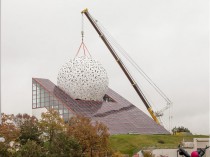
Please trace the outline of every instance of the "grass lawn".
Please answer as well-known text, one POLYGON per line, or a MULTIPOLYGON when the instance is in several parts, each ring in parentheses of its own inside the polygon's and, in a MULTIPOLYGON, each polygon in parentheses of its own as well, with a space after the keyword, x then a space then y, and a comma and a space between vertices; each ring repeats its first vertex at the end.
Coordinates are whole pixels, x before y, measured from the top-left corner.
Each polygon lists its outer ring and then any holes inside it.
POLYGON ((185 136, 171 135, 131 135, 125 134, 127 135, 113 135, 110 137, 111 145, 112 149, 118 151, 119 151, 124 154, 129 154, 130 156, 140 150, 145 149, 150 147, 161 148, 177 148, 180 143, 183 139, 186 141, 193 141, 193 138, 197 138, 208 137, 210 136, 198 135, 185 136))

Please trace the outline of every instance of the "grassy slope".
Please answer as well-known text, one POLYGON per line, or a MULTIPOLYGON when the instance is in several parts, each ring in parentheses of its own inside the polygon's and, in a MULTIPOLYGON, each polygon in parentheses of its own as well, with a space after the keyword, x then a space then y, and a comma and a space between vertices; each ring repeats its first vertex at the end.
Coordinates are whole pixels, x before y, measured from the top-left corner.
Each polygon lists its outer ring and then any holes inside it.
POLYGON ((177 148, 177 147, 183 139, 186 141, 193 141, 193 138, 209 137, 207 136, 200 135, 184 136, 166 135, 112 135, 110 138, 111 143, 111 147, 115 150, 119 151, 124 154, 130 154, 130 155, 135 153, 142 149, 149 148, 147 147, 166 148, 177 148), (163 144, 159 143, 160 140, 164 142, 163 144))

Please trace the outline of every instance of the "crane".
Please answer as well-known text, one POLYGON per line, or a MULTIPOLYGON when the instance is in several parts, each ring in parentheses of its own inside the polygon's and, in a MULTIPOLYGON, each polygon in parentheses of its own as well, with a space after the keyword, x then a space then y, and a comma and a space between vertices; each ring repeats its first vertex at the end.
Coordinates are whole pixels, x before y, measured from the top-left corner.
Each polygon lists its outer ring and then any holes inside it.
MULTIPOLYGON (((101 38, 104 43, 107 47, 114 58, 126 76, 135 90, 138 95, 144 104, 147 109, 149 113, 153 119, 157 124, 161 124, 160 116, 163 114, 163 110, 164 111, 170 107, 171 101, 166 97, 168 99, 167 102, 167 106, 161 110, 157 112, 154 112, 149 102, 142 91, 139 86, 129 72, 125 65, 120 58, 116 52, 114 48, 106 36, 98 25, 96 20, 92 17, 88 11, 88 10, 86 7, 81 13, 85 15, 101 38)), ((83 29, 82 31, 82 36, 83 34, 83 29)), ((157 90, 159 89, 158 87, 157 90)))

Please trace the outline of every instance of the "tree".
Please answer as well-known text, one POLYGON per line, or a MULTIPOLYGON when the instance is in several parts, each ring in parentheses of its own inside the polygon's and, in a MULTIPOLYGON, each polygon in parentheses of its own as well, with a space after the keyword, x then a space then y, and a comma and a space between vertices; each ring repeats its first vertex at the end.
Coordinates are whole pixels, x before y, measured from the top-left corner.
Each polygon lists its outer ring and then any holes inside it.
POLYGON ((63 157, 81 157, 82 153, 81 148, 78 142, 73 138, 69 136, 64 132, 62 132, 57 134, 56 133, 54 140, 52 142, 51 150, 49 155, 52 157, 58 157, 56 156, 63 157))
POLYGON ((112 152, 111 155, 111 157, 124 157, 126 155, 124 155, 118 151, 114 152, 112 152))
POLYGON ((86 156, 90 156, 92 157, 97 155, 104 156, 101 154, 105 154, 108 150, 109 142, 109 136, 108 129, 103 123, 95 122, 93 123, 90 118, 89 118, 82 116, 78 115, 76 116, 71 118, 69 122, 69 127, 68 125, 67 131, 69 135, 75 137, 81 145, 82 147, 82 151, 86 156))
POLYGON ((153 152, 149 151, 143 151, 143 153, 144 157, 155 157, 155 155, 151 153, 153 152))
POLYGON ((2 124, 0 126, 0 137, 2 137, 6 140, 4 142, 0 142, 0 157, 9 157, 13 156, 14 151, 13 147, 10 146, 10 142, 15 141, 17 140, 20 134, 20 130, 15 126, 14 119, 14 115, 12 114, 6 114, 2 113, 2 124))
POLYGON ((0 137, 4 137, 5 139, 5 143, 10 143, 8 142, 14 141, 19 137, 20 131, 15 125, 14 120, 14 116, 13 114, 9 115, 8 113, 8 115, 3 113, 2 116, 2 124, 0 126, 0 137))
POLYGON ((25 144, 21 146, 19 150, 16 154, 17 157, 45 157, 46 155, 46 150, 42 147, 35 142, 37 141, 28 140, 25 144))
POLYGON ((10 146, 5 143, 1 142, 0 143, 0 157, 9 157, 10 156, 8 151, 9 147, 10 146))
POLYGON ((42 114, 42 119, 39 121, 33 116, 27 114, 9 115, 3 114, 2 123, 0 127, 0 136, 4 137, 6 141, 0 144, 0 156, 7 157, 17 156, 18 157, 22 157, 26 156, 31 157, 55 157, 59 156, 64 157, 69 157, 92 156, 90 157, 99 156, 105 156, 105 155, 109 149, 109 136, 108 129, 103 123, 90 121, 92 119, 81 116, 76 116, 70 119, 69 123, 65 124, 63 120, 57 111, 52 109, 47 112, 42 114), (46 139, 40 138, 42 135, 46 135, 46 139), (11 148, 10 144, 11 141, 15 143, 11 148))
POLYGON ((52 143, 55 138, 56 134, 57 134, 64 131, 65 129, 65 124, 63 119, 61 118, 56 110, 51 109, 46 112, 47 113, 42 113, 40 123, 39 121, 39 126, 42 131, 46 136, 46 141, 49 142, 49 149, 51 152, 51 147, 52 143))
POLYGON ((172 130, 173 135, 174 134, 182 132, 185 132, 190 133, 190 130, 189 129, 182 126, 180 127, 174 127, 172 130))
POLYGON ((27 114, 18 114, 17 116, 16 114, 14 121, 15 119, 15 122, 20 129, 20 134, 19 138, 20 142, 22 145, 27 144, 25 143, 29 140, 32 140, 37 142, 39 144, 41 143, 40 136, 42 133, 40 129, 39 128, 38 124, 38 120, 35 116, 31 116, 27 114))

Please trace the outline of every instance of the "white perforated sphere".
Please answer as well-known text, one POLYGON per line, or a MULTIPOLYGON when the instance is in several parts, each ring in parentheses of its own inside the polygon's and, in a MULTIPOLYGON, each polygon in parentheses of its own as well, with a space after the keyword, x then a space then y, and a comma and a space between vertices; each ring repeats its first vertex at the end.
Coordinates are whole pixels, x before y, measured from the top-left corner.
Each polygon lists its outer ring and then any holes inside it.
POLYGON ((76 57, 75 59, 71 60, 64 65, 63 65, 58 74, 57 83, 58 86, 62 89, 68 94, 75 99, 88 100, 102 101, 103 97, 105 94, 108 88, 108 77, 106 71, 99 62, 91 58, 86 56, 81 56, 83 57, 76 57))

